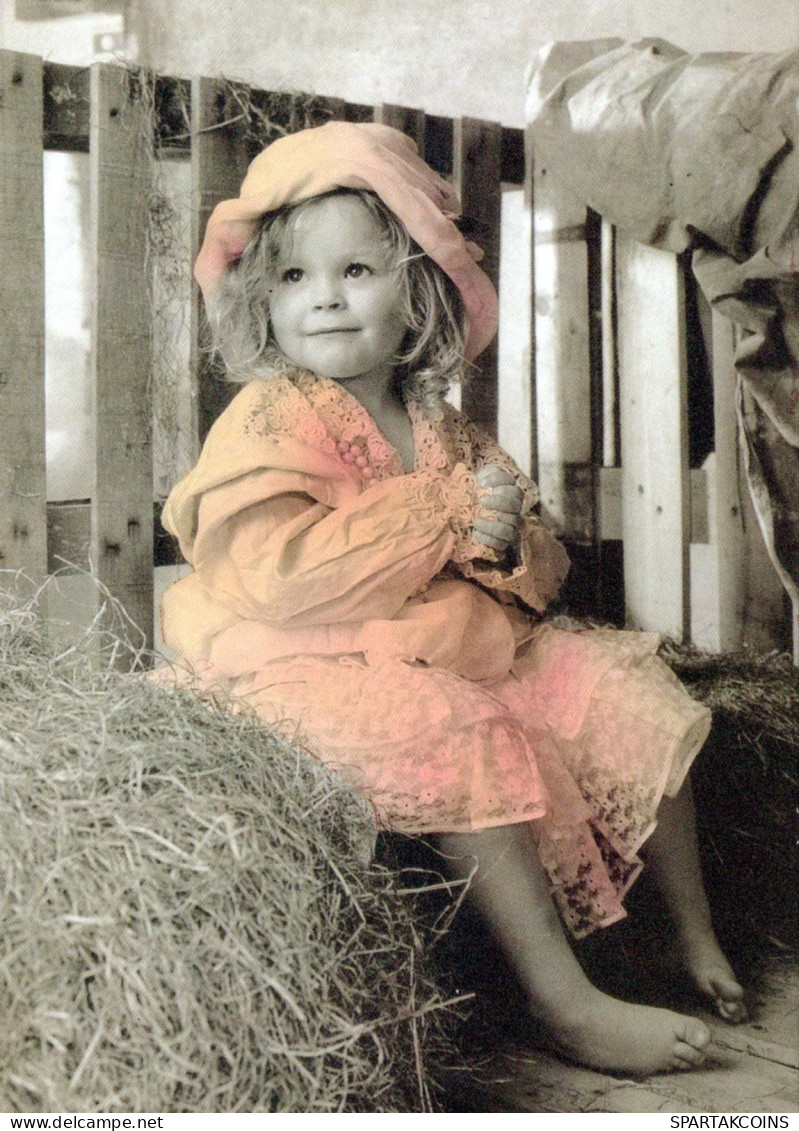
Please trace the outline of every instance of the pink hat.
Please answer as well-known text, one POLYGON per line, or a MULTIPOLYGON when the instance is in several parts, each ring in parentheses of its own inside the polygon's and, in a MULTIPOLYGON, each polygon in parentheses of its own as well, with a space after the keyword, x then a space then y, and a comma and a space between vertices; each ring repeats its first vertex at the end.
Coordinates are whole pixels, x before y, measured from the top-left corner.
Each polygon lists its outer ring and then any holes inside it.
POLYGON ((195 276, 207 300, 213 294, 229 266, 241 256, 263 214, 342 187, 374 191, 404 224, 412 239, 447 273, 461 293, 466 318, 466 356, 469 361, 481 353, 496 334, 498 315, 497 295, 493 284, 475 261, 483 256, 476 244, 466 241, 453 222, 460 213, 460 203, 454 190, 419 157, 415 143, 403 133, 383 124, 334 122, 288 135, 268 146, 252 161, 238 197, 218 204, 209 218, 203 245, 195 263, 195 276))

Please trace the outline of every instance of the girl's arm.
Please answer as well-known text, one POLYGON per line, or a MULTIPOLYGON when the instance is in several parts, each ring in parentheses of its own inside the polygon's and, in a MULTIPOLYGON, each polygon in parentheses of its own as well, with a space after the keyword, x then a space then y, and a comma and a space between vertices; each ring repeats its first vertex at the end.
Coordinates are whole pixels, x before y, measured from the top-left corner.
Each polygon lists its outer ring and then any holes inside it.
MULTIPOLYGON (((194 562, 199 580, 243 615, 293 627, 391 617, 437 574, 467 538, 478 503, 478 486, 472 473, 461 463, 448 475, 417 473, 380 482, 333 508, 301 491, 302 477, 297 476, 299 490, 281 492, 237 510, 203 537, 201 508, 197 543, 203 549, 194 562)), ((230 484, 231 506, 246 493, 246 484, 230 484)), ((264 492, 268 497, 268 481, 262 481, 264 492)))

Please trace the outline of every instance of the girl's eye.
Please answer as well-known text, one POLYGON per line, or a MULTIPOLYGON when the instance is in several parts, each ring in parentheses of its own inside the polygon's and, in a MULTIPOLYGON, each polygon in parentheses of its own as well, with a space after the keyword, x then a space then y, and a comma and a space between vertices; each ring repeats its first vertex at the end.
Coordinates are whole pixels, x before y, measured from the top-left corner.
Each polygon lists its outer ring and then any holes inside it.
POLYGON ((363 263, 352 263, 346 268, 345 275, 346 277, 355 279, 363 277, 366 273, 371 273, 371 269, 363 263))
POLYGON ((281 281, 289 283, 296 283, 300 281, 303 275, 302 269, 296 268, 291 268, 284 271, 281 275, 281 281))

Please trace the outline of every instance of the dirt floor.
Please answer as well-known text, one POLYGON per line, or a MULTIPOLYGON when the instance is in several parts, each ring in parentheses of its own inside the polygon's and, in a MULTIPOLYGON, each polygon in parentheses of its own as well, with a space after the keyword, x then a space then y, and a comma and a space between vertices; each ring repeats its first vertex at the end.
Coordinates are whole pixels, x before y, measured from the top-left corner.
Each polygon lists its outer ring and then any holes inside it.
POLYGON ((730 1027, 699 1010, 713 1031, 713 1047, 705 1065, 697 1071, 660 1075, 637 1081, 600 1073, 568 1064, 513 1037, 503 1041, 498 1052, 462 1085, 453 1110, 481 1112, 537 1112, 782 1113, 799 1111, 799 984, 796 961, 776 958, 767 963, 750 998, 751 1018, 746 1024, 730 1027))

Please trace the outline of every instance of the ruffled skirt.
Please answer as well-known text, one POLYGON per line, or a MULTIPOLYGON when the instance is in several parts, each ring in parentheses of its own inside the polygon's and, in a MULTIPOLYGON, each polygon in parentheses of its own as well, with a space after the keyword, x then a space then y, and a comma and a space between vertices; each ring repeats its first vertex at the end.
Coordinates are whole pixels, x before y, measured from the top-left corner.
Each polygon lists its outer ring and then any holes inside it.
POLYGON ((467 680, 446 669, 395 660, 369 665, 357 658, 303 657, 266 664, 255 674, 235 680, 233 695, 244 698, 265 722, 300 742, 371 800, 380 828, 411 833, 457 832, 534 821, 540 857, 567 927, 578 937, 624 917, 623 897, 642 867, 637 851, 654 829, 660 798, 678 791, 710 728, 710 711, 691 698, 667 666, 656 655, 657 635, 609 630, 564 631, 544 623, 518 651, 510 674, 489 684, 467 680))

